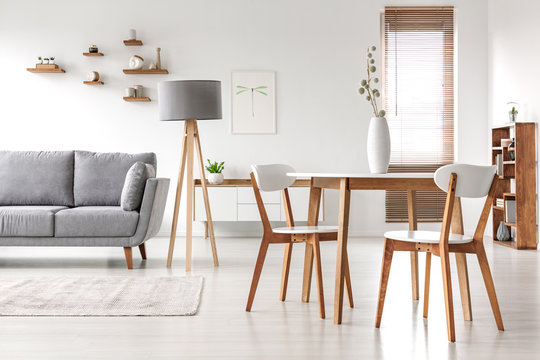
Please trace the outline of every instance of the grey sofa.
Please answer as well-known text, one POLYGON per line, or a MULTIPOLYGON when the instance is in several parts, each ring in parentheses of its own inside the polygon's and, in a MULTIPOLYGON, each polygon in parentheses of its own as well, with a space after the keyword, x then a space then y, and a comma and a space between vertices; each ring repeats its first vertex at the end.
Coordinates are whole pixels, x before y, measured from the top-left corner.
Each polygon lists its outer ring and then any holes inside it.
POLYGON ((128 154, 120 153, 98 153, 83 151, 45 151, 41 152, 21 151, 0 151, 0 246, 98 246, 123 247, 128 268, 132 268, 132 247, 139 246, 143 259, 146 258, 144 242, 157 234, 162 221, 170 179, 160 178, 147 178, 140 209, 125 212, 119 204, 126 175, 130 167, 138 161, 157 167, 155 153, 128 154))

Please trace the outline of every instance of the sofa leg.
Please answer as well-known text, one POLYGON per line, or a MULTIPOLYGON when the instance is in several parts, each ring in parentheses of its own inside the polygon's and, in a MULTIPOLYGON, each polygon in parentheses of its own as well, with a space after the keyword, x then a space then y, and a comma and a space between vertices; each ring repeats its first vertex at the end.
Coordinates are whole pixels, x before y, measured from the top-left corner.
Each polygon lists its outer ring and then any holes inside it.
POLYGON ((124 247, 124 251, 127 265, 128 269, 132 269, 133 267, 132 252, 132 248, 130 247, 124 247))
POLYGON ((142 259, 145 260, 147 259, 146 254, 145 243, 143 243, 138 246, 139 248, 142 259))

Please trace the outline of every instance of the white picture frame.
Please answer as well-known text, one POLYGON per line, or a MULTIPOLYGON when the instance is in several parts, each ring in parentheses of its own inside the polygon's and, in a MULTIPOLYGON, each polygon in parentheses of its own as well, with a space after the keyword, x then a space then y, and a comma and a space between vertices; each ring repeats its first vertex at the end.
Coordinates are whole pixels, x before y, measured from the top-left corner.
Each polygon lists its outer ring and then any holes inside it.
POLYGON ((230 130, 231 134, 257 135, 258 134, 276 134, 275 77, 275 71, 233 71, 231 74, 231 113, 230 130))

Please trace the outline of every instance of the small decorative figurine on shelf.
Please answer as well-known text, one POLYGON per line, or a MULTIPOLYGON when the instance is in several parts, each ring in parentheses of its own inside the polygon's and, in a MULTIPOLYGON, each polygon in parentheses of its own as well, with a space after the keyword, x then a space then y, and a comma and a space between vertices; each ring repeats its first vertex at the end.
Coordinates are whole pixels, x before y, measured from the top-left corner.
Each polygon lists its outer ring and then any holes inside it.
POLYGON ((43 64, 49 64, 49 58, 43 58, 43 64))
POLYGON ((160 54, 161 48, 157 48, 156 51, 157 55, 156 53, 156 69, 161 69, 161 59, 160 54))
POLYGON ((43 64, 43 60, 41 56, 39 56, 38 59, 37 64, 43 64))
POLYGON ((515 159, 515 138, 513 138, 511 143, 508 146, 508 155, 511 161, 514 161, 515 159), (513 150, 510 150, 511 149, 513 150))
POLYGON ((89 48, 89 53, 98 53, 98 47, 95 45, 91 45, 89 48))
POLYGON ((142 69, 144 64, 144 60, 141 56, 137 55, 134 55, 130 58, 129 63, 129 68, 133 70, 138 70, 142 69))
POLYGON ((98 72, 94 71, 89 71, 87 74, 87 81, 99 81, 100 76, 98 72))
POLYGON ((49 64, 55 64, 55 57, 50 57, 49 60, 49 64))

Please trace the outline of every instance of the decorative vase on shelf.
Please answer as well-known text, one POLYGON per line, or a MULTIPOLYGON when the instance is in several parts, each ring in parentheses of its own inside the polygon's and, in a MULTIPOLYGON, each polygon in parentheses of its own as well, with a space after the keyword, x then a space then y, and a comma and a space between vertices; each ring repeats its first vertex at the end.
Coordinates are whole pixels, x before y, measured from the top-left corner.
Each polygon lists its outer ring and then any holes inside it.
POLYGON ((510 240, 510 234, 508 230, 508 228, 505 224, 504 221, 501 221, 497 231, 497 239, 500 241, 506 241, 510 240))
POLYGON ((515 159, 515 139, 513 138, 511 143, 508 146, 508 155, 511 161, 514 161, 515 159), (512 149, 514 150, 509 150, 512 149))
POLYGON ((133 70, 138 70, 142 69, 144 64, 144 60, 141 56, 137 55, 134 55, 130 58, 129 63, 129 68, 133 70))
POLYGON ((367 155, 370 172, 374 174, 382 174, 387 173, 390 159, 391 147, 389 128, 385 117, 372 117, 369 125, 367 139, 367 155))
POLYGON ((218 185, 222 184, 224 180, 224 176, 223 173, 208 173, 208 174, 207 178, 209 183, 213 185, 218 185))

